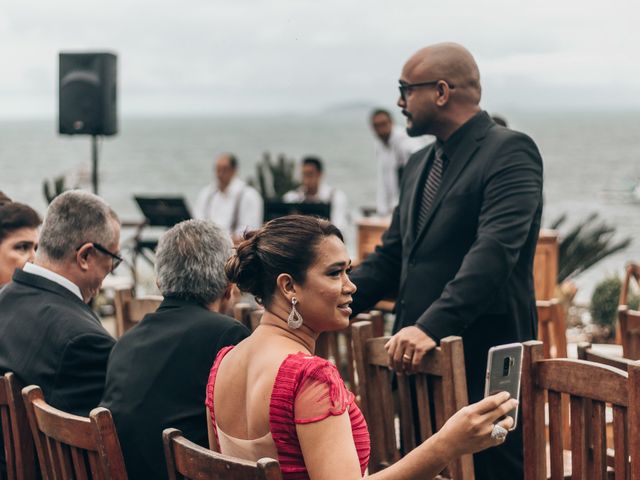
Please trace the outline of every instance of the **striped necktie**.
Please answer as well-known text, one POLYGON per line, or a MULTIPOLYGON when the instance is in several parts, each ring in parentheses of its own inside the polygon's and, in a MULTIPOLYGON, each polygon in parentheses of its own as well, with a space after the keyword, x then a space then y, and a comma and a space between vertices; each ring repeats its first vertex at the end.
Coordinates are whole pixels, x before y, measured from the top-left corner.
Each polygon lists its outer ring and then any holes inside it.
POLYGON ((426 183, 423 189, 422 197, 419 212, 418 211, 417 232, 421 231, 426 222, 431 206, 439 188, 444 170, 445 166, 446 156, 442 144, 437 143, 435 147, 435 154, 433 163, 427 177, 426 183))

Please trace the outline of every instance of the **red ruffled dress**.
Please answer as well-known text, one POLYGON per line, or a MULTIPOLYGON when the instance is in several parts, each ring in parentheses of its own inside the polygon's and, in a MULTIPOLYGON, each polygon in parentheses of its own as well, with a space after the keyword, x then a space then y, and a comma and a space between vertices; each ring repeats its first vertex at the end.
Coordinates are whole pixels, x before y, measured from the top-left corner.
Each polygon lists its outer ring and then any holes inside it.
MULTIPOLYGON (((365 419, 355 402, 354 396, 346 387, 336 367, 327 360, 300 352, 286 357, 278 370, 270 400, 269 412, 270 432, 275 447, 282 472, 284 480, 301 480, 309 478, 296 432, 296 424, 305 424, 321 421, 332 415, 342 415, 348 410, 351 423, 353 437, 363 476, 367 467, 370 453, 370 439, 365 419)), ((219 364, 233 346, 229 346, 220 350, 212 367, 207 385, 206 404, 210 414, 216 436, 219 440, 222 434, 227 439, 232 438, 222 432, 218 432, 213 405, 215 380, 219 364)), ((236 438, 235 443, 248 441, 236 438)), ((221 446, 222 453, 232 453, 223 451, 224 442, 221 446)), ((263 442, 266 437, 262 437, 258 442, 263 442)), ((245 458, 254 461, 258 458, 245 458)))

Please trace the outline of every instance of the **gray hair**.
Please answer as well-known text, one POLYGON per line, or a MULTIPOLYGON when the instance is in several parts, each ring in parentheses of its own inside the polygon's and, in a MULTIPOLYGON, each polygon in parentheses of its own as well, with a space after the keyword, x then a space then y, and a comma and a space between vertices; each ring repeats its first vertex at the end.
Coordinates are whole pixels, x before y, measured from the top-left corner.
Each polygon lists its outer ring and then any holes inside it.
POLYGON ((228 284, 228 280, 224 270, 225 262, 231 255, 232 246, 229 234, 216 225, 209 221, 201 220, 188 220, 179 223, 162 235, 157 246, 155 271, 159 288, 163 295, 188 300, 193 300, 204 305, 212 302, 222 297, 228 284))
POLYGON ((38 256, 44 255, 50 261, 62 261, 74 255, 77 248, 83 244, 88 242, 101 244, 105 247, 117 241, 117 233, 112 222, 119 223, 118 216, 103 199, 91 193, 74 189, 58 196, 50 203, 40 234, 38 256))

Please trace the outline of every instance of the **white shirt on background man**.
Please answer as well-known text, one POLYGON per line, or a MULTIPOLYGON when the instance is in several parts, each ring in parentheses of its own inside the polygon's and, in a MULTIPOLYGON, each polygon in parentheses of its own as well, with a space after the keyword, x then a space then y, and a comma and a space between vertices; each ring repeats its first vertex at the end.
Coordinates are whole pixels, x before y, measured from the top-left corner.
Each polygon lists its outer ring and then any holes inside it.
POLYGON ((376 205, 377 213, 382 216, 391 214, 398 202, 399 196, 399 190, 398 167, 404 167, 411 154, 424 146, 425 144, 424 140, 410 138, 406 133, 405 129, 399 126, 394 125, 387 145, 376 136, 374 146, 374 152, 377 163, 377 182, 376 205))
POLYGON ((297 189, 287 192, 283 197, 283 201, 289 203, 315 202, 328 203, 331 205, 331 216, 330 221, 339 229, 344 233, 349 221, 348 207, 346 194, 340 190, 332 187, 324 183, 320 183, 317 194, 311 197, 306 197, 305 192, 302 186, 297 189))
POLYGON ((194 209, 194 217, 198 219, 211 220, 237 238, 241 236, 247 230, 253 230, 259 228, 263 222, 263 201, 261 196, 255 189, 239 178, 234 177, 224 192, 212 184, 202 189, 198 196, 194 209))

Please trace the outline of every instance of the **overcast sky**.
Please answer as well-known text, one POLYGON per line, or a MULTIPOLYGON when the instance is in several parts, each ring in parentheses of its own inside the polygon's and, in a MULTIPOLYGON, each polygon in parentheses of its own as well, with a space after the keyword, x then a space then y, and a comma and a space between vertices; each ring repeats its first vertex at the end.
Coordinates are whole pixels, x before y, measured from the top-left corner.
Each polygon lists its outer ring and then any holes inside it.
POLYGON ((468 47, 475 56, 481 71, 484 91, 483 106, 491 110, 538 109, 550 110, 640 109, 640 4, 638 0, 601 1, 585 0, 532 0, 524 4, 515 0, 455 0, 447 3, 428 0, 225 0, 187 0, 172 2, 161 0, 104 0, 99 2, 74 0, 0 0, 0 118, 47 117, 57 113, 57 53, 62 50, 106 49, 118 53, 119 108, 122 115, 228 114, 302 112, 315 112, 346 103, 359 102, 391 106, 395 103, 397 81, 403 62, 419 47, 439 41, 456 41, 468 47))

